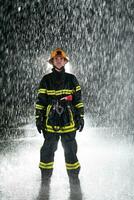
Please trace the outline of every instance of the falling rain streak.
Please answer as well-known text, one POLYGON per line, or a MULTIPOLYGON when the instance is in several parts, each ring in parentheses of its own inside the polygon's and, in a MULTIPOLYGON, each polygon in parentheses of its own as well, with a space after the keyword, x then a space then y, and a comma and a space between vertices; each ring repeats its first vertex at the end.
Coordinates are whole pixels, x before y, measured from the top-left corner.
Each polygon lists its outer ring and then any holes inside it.
POLYGON ((72 67, 72 70, 78 77, 83 90, 83 97, 85 104, 87 113, 92 121, 94 126, 122 127, 131 130, 134 126, 133 120, 134 114, 133 110, 134 76, 134 70, 133 66, 134 60, 134 4, 132 0, 124 1, 117 0, 115 1, 100 0, 96 1, 90 0, 86 1, 82 0, 64 1, 60 0, 44 1, 39 0, 29 1, 19 1, 17 0, 13 2, 5 1, 1 5, 1 12, 0 16, 1 24, 1 29, 0 33, 1 39, 1 71, 0 75, 1 91, 0 102, 1 100, 1 118, 0 123, 2 127, 15 127, 19 124, 26 123, 29 117, 34 114, 34 104, 36 97, 36 91, 39 81, 43 74, 48 72, 47 61, 50 51, 56 47, 61 47, 68 53, 72 67))

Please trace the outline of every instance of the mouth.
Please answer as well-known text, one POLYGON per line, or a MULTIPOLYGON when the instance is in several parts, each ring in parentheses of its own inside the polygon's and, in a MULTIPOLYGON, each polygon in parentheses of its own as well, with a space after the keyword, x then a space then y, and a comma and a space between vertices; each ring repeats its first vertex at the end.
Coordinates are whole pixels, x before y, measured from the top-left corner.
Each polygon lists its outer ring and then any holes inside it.
POLYGON ((61 63, 57 63, 57 64, 60 68, 61 64, 61 63))

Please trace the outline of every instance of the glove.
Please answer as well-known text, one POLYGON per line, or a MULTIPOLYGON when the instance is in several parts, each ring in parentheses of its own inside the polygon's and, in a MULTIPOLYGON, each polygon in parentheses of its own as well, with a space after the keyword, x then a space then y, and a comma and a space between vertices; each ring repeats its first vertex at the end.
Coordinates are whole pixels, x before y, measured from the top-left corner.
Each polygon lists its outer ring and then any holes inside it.
POLYGON ((39 133, 41 134, 41 130, 42 132, 44 128, 43 125, 44 127, 44 122, 43 118, 40 117, 36 119, 36 126, 39 133))
POLYGON ((84 118, 82 117, 80 117, 78 124, 79 124, 78 127, 79 132, 81 132, 83 130, 84 126, 84 118))

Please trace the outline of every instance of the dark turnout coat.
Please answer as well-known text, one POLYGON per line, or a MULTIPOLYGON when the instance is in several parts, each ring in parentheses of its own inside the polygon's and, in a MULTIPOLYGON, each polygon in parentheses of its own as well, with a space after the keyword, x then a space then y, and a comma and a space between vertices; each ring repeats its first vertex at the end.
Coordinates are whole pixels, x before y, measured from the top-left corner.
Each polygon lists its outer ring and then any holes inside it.
POLYGON ((44 127, 43 127, 45 132, 56 133, 64 133, 75 132, 77 129, 77 122, 79 118, 84 116, 84 106, 81 97, 81 88, 76 78, 73 74, 66 73, 64 69, 60 72, 57 72, 53 67, 52 73, 50 73, 44 76, 41 81, 39 86, 38 93, 38 98, 36 104, 36 119, 43 115, 44 123, 44 127), (72 97, 68 100, 66 100, 63 98, 68 96, 72 97))

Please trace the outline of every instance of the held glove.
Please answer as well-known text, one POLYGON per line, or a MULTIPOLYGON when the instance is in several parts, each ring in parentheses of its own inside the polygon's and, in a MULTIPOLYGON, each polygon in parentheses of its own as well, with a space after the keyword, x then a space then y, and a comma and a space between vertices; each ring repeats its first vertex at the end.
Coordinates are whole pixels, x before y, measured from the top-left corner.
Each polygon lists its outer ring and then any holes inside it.
POLYGON ((43 125, 44 127, 44 122, 43 117, 38 117, 40 118, 36 118, 36 126, 39 133, 41 133, 41 130, 42 132, 44 128, 43 125))
POLYGON ((78 129, 80 133, 83 129, 84 127, 84 118, 82 117, 80 117, 78 124, 79 124, 78 129))

